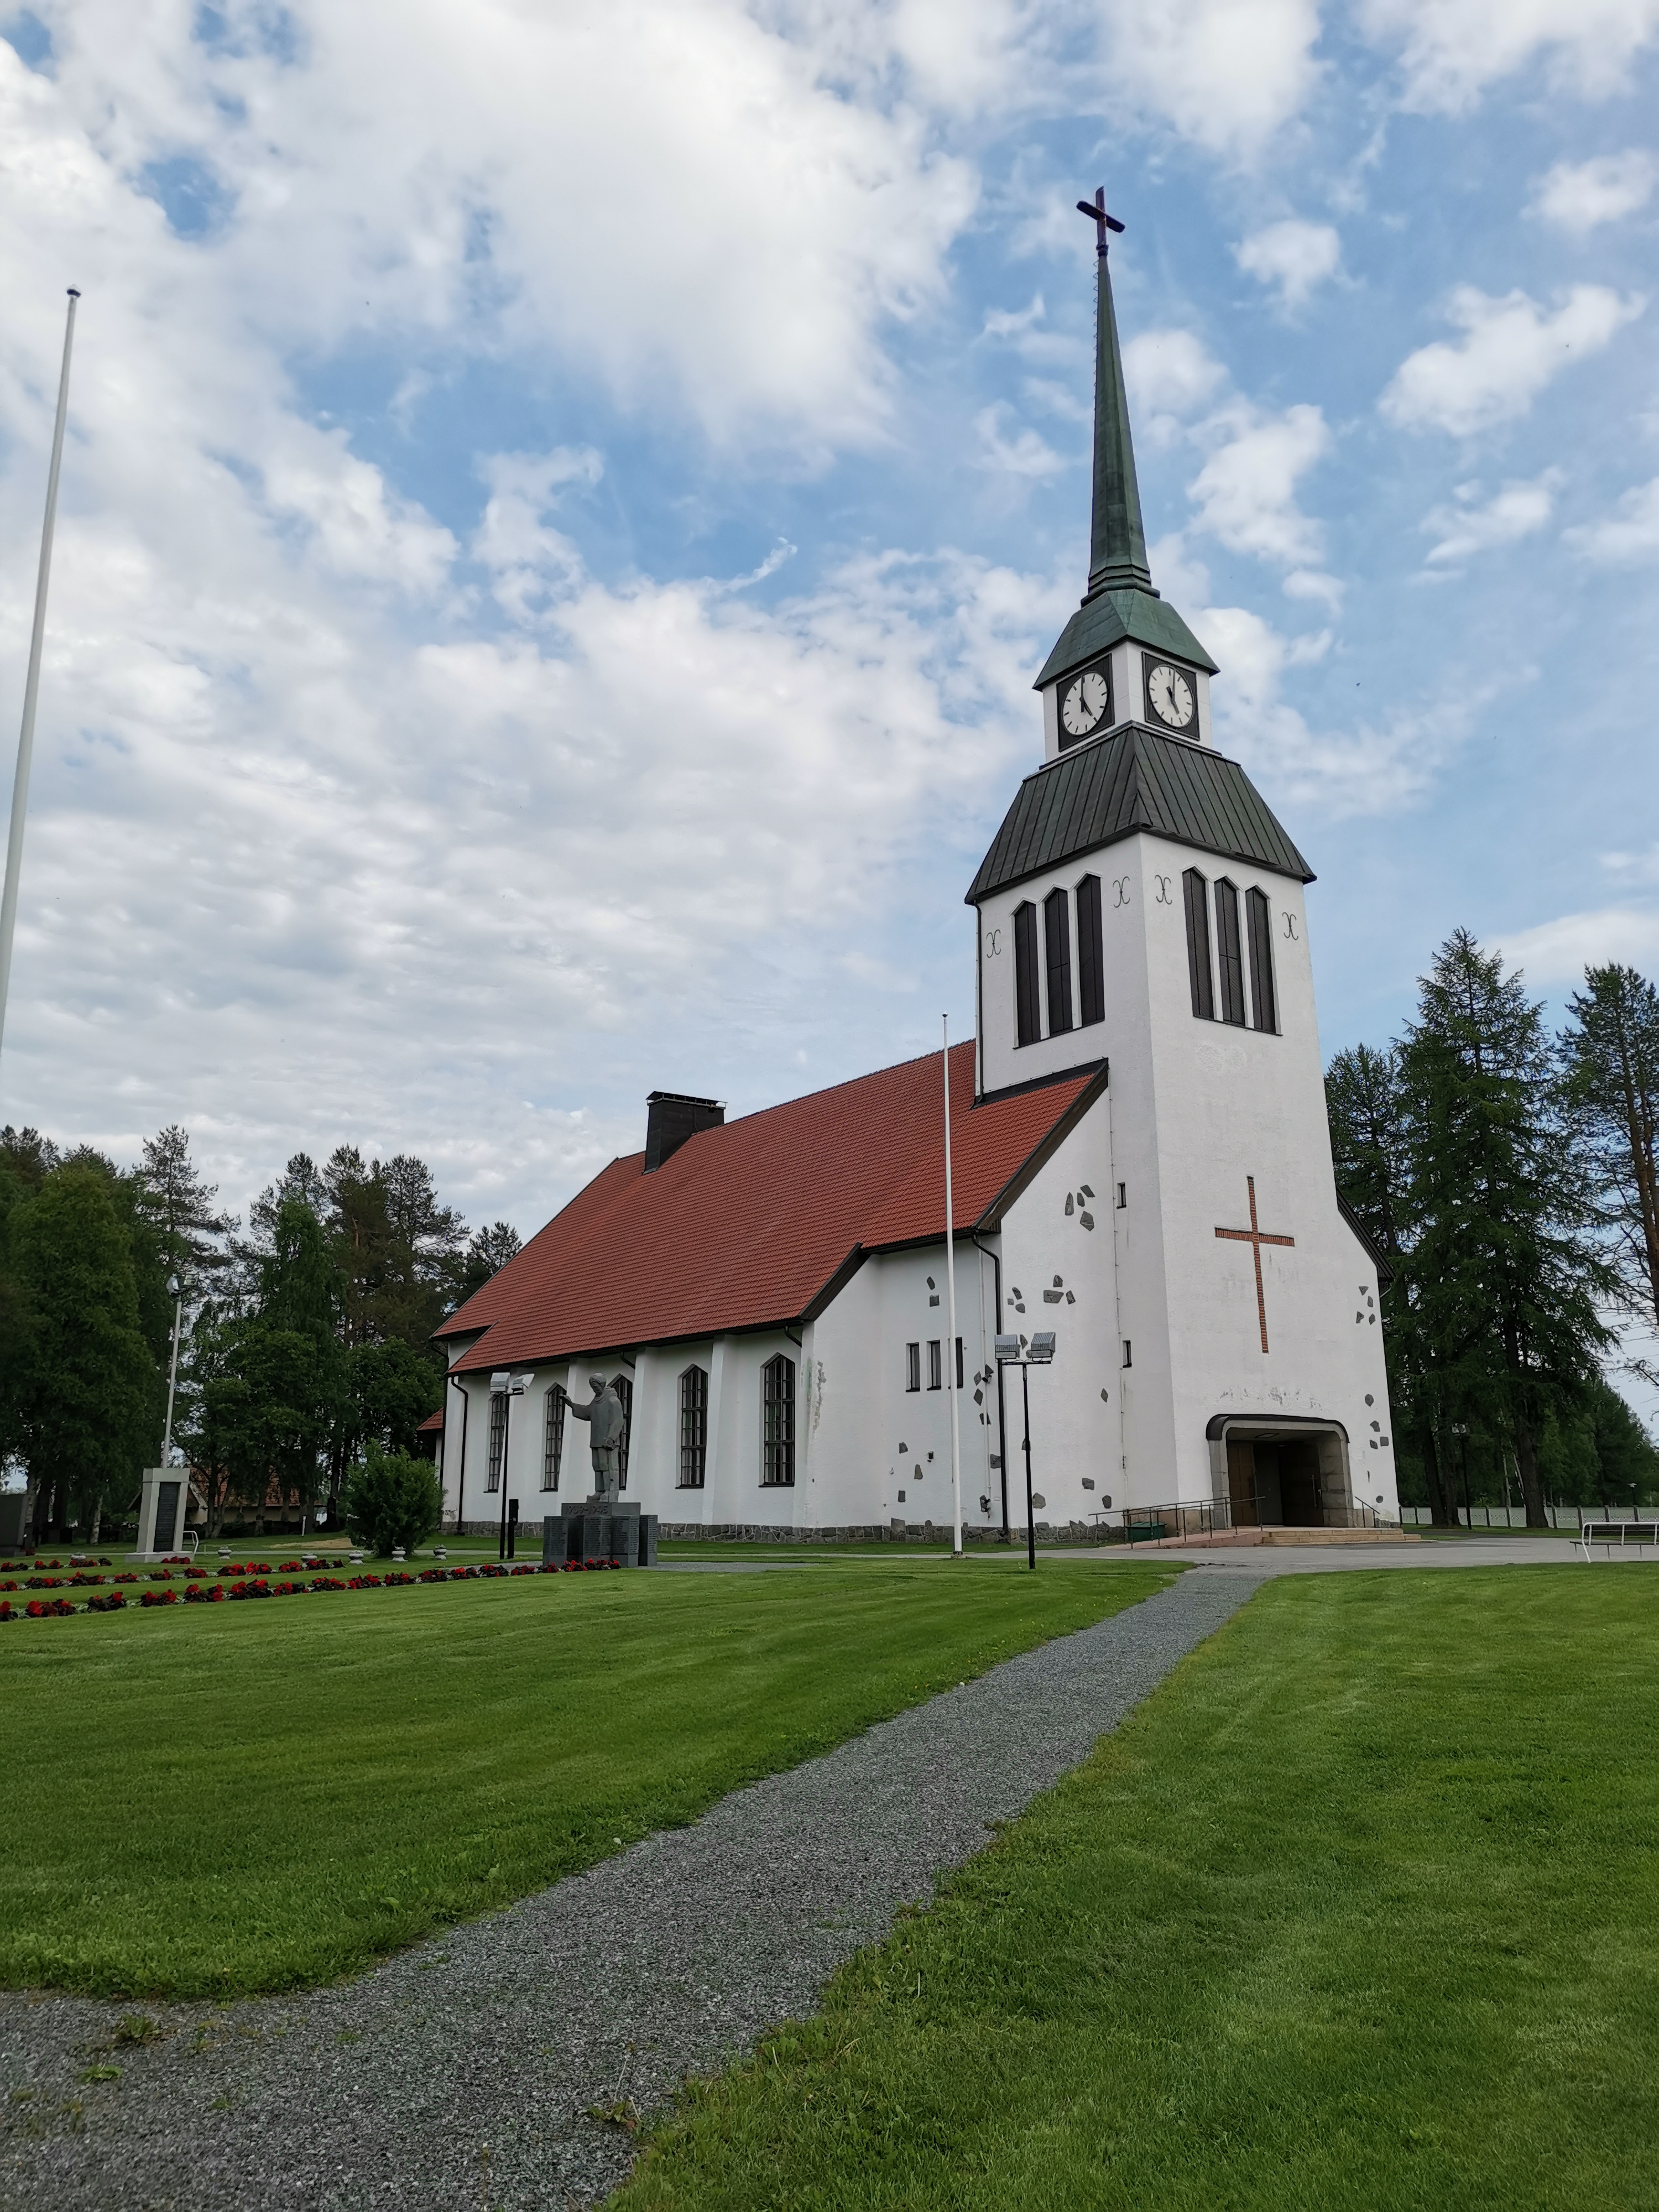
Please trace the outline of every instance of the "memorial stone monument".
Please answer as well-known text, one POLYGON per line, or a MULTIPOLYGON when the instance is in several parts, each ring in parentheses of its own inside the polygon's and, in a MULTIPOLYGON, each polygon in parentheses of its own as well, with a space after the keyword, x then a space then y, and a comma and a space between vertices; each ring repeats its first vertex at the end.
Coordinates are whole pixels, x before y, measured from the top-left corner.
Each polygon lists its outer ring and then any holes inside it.
POLYGON ((134 1557, 142 1561, 153 1561, 177 1554, 182 1547, 188 1505, 187 1472, 184 1468, 162 1467, 145 1469, 142 1474, 137 1548, 134 1557))
POLYGON ((641 1513, 638 1503, 620 1498, 620 1481, 627 1419, 617 1394, 602 1376, 590 1376, 592 1400, 586 1407, 571 1401, 568 1409, 574 1418, 589 1425, 593 1491, 586 1499, 565 1503, 557 1519, 547 1516, 544 1522, 544 1563, 549 1565, 614 1559, 624 1566, 656 1565, 658 1516, 641 1513))

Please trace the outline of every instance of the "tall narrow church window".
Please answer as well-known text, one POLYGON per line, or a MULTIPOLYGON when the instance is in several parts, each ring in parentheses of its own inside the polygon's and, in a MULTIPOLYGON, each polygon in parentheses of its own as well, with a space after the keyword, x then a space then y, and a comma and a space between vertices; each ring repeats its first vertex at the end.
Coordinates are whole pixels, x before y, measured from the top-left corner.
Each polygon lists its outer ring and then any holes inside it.
POLYGON ((1220 1015, 1224 1022, 1243 1026, 1245 1017, 1238 894, 1235 884, 1224 878, 1216 883, 1215 892, 1220 991, 1220 1015))
POLYGON ((544 1405, 544 1449, 542 1487, 544 1492, 556 1492, 559 1490, 567 1394, 562 1386, 555 1384, 547 1392, 544 1405))
POLYGON ((796 1364, 781 1352, 765 1363, 762 1371, 762 1482, 764 1486, 793 1486, 794 1481, 796 1364))
POLYGON ((964 1362, 963 1339, 958 1336, 955 1340, 956 1389, 960 1392, 964 1387, 964 1362))
POLYGON ((909 1342, 906 1348, 907 1391, 915 1392, 921 1390, 921 1342, 909 1342))
POLYGON ((1044 923, 1049 1036, 1058 1036, 1070 1031, 1073 1028, 1069 896, 1063 888, 1056 888, 1044 901, 1044 923))
POLYGON ((1252 888, 1247 893, 1248 933, 1249 948, 1251 997, 1254 1027, 1261 1030, 1277 1031, 1276 995, 1273 972, 1269 902, 1260 888, 1252 888))
POLYGON ((1183 884, 1192 1007, 1194 1017, 1208 1019, 1215 1018, 1206 879, 1197 869, 1188 869, 1183 875, 1183 884))
POLYGON ((1016 974, 1017 1042, 1021 1047, 1037 1042, 1041 1034, 1035 905, 1026 901, 1017 908, 1013 916, 1016 974))
POLYGON ((705 1486, 707 1438, 708 1376, 705 1370, 695 1364, 684 1370, 679 1378, 680 1444, 678 1487, 698 1489, 705 1486))
POLYGON ((930 1340, 927 1346, 928 1390, 938 1390, 943 1388, 942 1340, 930 1340))
POLYGON ((611 1385, 620 1402, 624 1418, 624 1425, 618 1448, 618 1490, 626 1490, 630 1440, 633 1388, 631 1379, 625 1375, 619 1374, 612 1377, 611 1385))
POLYGON ((487 1490, 490 1492, 498 1492, 501 1484, 507 1419, 507 1398, 505 1393, 492 1393, 489 1401, 489 1447, 487 1490))
POLYGON ((1103 947, 1100 878, 1090 873, 1079 881, 1076 896, 1079 973, 1080 1026, 1087 1026, 1104 1019, 1103 974, 1103 947))

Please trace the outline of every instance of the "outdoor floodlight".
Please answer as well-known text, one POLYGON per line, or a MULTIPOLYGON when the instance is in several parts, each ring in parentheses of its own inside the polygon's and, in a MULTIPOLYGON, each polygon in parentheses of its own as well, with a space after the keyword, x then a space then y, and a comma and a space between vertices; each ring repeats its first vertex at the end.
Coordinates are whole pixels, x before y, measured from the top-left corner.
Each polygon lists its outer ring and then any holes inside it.
POLYGON ((1032 1334, 1027 1356, 1033 1364, 1046 1364, 1053 1361, 1055 1355, 1055 1334, 1052 1332, 1042 1332, 1032 1334))
POLYGON ((166 1287, 167 1295, 173 1297, 176 1301, 181 1294, 181 1285, 179 1278, 176 1272, 170 1274, 167 1279, 166 1287))
POLYGON ((1021 1357, 1020 1338, 1016 1334, 998 1334, 994 1340, 994 1356, 998 1364, 1017 1362, 1021 1357))

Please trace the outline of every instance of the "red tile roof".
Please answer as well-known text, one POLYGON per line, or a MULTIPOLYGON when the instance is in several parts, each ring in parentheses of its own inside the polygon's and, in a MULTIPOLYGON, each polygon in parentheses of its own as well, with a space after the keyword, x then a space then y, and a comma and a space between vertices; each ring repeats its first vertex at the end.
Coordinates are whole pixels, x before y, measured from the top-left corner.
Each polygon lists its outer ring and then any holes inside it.
MULTIPOLYGON (((642 1172, 643 1152, 615 1160, 437 1332, 441 1338, 486 1331, 455 1363, 461 1372, 780 1324, 801 1318, 857 1247, 872 1249, 943 1237, 943 1146, 940 1062, 931 1054, 702 1132, 688 1140, 653 1175, 642 1172)), ((954 1217, 958 1234, 977 1225, 1098 1080, 1089 1072, 974 1105, 974 1045, 967 1042, 951 1049, 954 1217)))
POLYGON ((441 1406, 417 1425, 416 1434, 441 1431, 444 1427, 444 1408, 441 1406))

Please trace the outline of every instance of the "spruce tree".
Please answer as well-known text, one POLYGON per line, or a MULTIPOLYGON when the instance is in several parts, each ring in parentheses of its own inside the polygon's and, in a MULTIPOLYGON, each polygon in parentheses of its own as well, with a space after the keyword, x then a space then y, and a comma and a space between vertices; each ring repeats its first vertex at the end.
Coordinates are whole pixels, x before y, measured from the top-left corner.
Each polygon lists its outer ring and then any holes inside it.
POLYGON ((1597 1354, 1613 1341, 1598 1310, 1613 1286, 1611 1272, 1595 1245, 1593 1189, 1574 1144, 1539 1005, 1528 1000, 1521 980, 1460 929, 1442 947, 1420 988, 1419 1013, 1400 1051, 1401 1073, 1407 1096, 1416 1323, 1433 1354, 1440 1412, 1498 1421, 1513 1440, 1528 1527, 1548 1524, 1537 1458, 1537 1436, 1549 1410, 1581 1397, 1597 1372, 1597 1354))
POLYGON ((1560 1040, 1570 1103, 1577 1115, 1614 1257, 1623 1303, 1650 1328, 1659 1328, 1659 994, 1650 981, 1629 967, 1613 964, 1586 969, 1584 990, 1571 1000, 1571 1020, 1560 1040))

